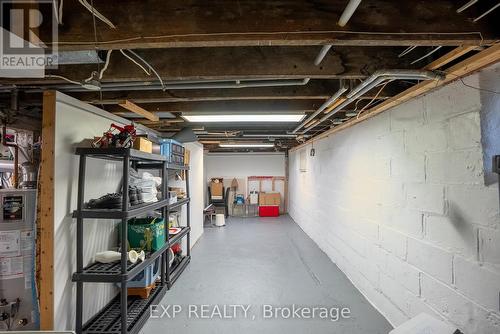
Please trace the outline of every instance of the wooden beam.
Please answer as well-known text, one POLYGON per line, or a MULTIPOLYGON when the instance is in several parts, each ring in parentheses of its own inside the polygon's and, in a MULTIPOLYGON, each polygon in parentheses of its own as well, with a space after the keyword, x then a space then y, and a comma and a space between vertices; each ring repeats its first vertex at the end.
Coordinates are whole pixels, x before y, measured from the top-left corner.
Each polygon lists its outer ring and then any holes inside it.
POLYGON ((134 113, 152 121, 159 121, 159 117, 156 115, 144 109, 139 106, 128 100, 127 100, 123 102, 125 103, 120 103, 119 106, 128 110, 134 113))
MULTIPOLYGON (((257 100, 235 101, 216 101, 194 102, 153 103, 149 103, 137 105, 133 105, 143 110, 148 110, 152 112, 169 112, 173 113, 188 112, 218 112, 222 113, 251 112, 262 112, 266 111, 273 112, 311 112, 317 109, 325 100, 309 100, 257 100)), ((120 105, 105 105, 106 110, 119 115, 124 113, 121 103, 120 105)))
MULTIPOLYGON (((267 1, 264 6, 260 1, 215 1, 197 0, 192 1, 176 0, 166 2, 162 0, 121 0, 118 7, 114 1, 100 1, 95 3, 96 9, 114 23, 118 29, 112 29, 99 20, 96 21, 98 34, 98 49, 198 47, 243 46, 285 46, 330 44, 359 46, 376 45, 392 46, 431 45, 451 45, 478 44, 482 41, 491 42, 498 38, 493 27, 485 19, 475 23, 469 21, 466 13, 456 14, 457 5, 455 1, 443 0, 409 3, 405 1, 396 2, 389 0, 365 0, 358 8, 347 27, 341 28, 335 25, 346 5, 346 0, 334 0, 318 3, 314 1, 267 1), (484 40, 479 36, 478 31, 482 32, 484 40)), ((77 1, 65 2, 64 28, 59 33, 59 50, 90 50, 95 48, 95 40, 92 29, 93 18, 77 1)))
MULTIPOLYGON (((149 103, 194 102, 217 101, 224 101, 228 100, 239 101, 243 103, 248 100, 327 100, 338 88, 338 80, 310 80, 306 85, 298 86, 266 87, 245 88, 231 89, 209 89, 187 90, 170 90, 164 91, 160 90, 105 92, 100 93, 96 92, 73 93, 69 92, 68 94, 82 101, 99 105, 118 104, 128 100, 136 104, 149 103)), ((379 96, 380 99, 385 99, 393 96, 402 90, 393 90, 392 86, 386 88, 379 96)), ((363 98, 373 98, 375 94, 368 92, 363 98)))
POLYGON ((468 53, 476 49, 476 46, 461 46, 456 48, 425 66, 423 69, 428 70, 435 70, 468 53))
POLYGON ((54 155, 55 145, 55 125, 56 91, 45 91, 43 99, 42 140, 43 149, 41 159, 40 190, 39 206, 40 210, 39 227, 40 252, 39 255, 40 265, 39 278, 40 326, 40 330, 54 330, 54 324, 54 247, 54 167, 55 159, 54 155))
MULTIPOLYGON (((184 80, 198 81, 203 80, 222 80, 229 81, 259 79, 302 79, 306 78, 317 79, 361 79, 379 69, 394 68, 412 68, 408 63, 409 59, 402 59, 397 57, 399 50, 391 48, 349 47, 339 47, 331 50, 319 66, 314 66, 314 60, 321 47, 270 47, 266 48, 250 47, 222 47, 220 48, 202 48, 198 49, 186 48, 163 49, 159 50, 151 49, 141 50, 137 53, 154 67, 164 81, 172 81, 177 83, 184 80)), ((141 69, 120 53, 116 51, 112 53, 109 65, 103 76, 102 83, 142 82, 160 84, 154 75, 148 75, 141 69)), ((90 73, 96 70, 95 64, 81 64, 79 65, 62 65, 52 74, 57 74, 79 82, 89 77, 90 73)), ((0 83, 7 84, 60 84, 69 85, 64 80, 39 78, 27 79, 15 79, 1 78, 0 83)))
POLYGON ((377 115, 404 102, 428 92, 436 88, 471 74, 476 71, 500 61, 500 42, 474 55, 451 67, 445 71, 445 79, 438 81, 427 80, 420 83, 366 111, 357 118, 353 118, 346 122, 322 133, 302 144, 292 149, 294 151, 309 144, 312 141, 327 137, 332 134, 352 126, 377 115))

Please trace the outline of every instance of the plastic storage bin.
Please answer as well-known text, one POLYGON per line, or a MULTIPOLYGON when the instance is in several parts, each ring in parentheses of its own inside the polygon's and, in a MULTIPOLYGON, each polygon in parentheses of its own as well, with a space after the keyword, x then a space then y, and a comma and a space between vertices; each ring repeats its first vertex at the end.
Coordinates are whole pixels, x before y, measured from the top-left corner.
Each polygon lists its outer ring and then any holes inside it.
POLYGON ((151 286, 156 280, 160 275, 160 261, 161 257, 158 257, 152 264, 147 267, 140 273, 133 278, 127 285, 130 288, 143 288, 151 286))
POLYGON ((279 206, 259 206, 259 216, 262 217, 278 217, 279 215, 279 206))
POLYGON ((172 139, 160 139, 160 153, 166 157, 168 162, 177 164, 184 165, 184 154, 185 150, 182 144, 172 139))
POLYGON ((128 221, 128 240, 130 247, 134 249, 138 248, 153 252, 159 249, 165 245, 165 224, 163 219, 159 218, 135 218, 128 221))

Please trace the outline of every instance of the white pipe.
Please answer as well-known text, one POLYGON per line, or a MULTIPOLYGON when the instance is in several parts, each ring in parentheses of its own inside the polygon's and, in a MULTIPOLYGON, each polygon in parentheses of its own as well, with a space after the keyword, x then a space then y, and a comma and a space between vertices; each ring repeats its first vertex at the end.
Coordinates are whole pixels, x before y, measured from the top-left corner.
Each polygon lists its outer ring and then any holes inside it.
POLYGON ((317 122, 304 129, 303 134, 304 134, 313 128, 327 120, 340 110, 348 105, 365 93, 382 82, 389 80, 438 80, 443 77, 431 71, 399 70, 388 70, 386 71, 378 71, 364 81, 352 90, 347 96, 346 101, 342 102, 317 122))
POLYGON ((476 22, 483 18, 483 17, 487 15, 493 11, 500 6, 500 3, 497 4, 482 14, 478 17, 473 20, 473 22, 476 22))
POLYGON ((324 45, 320 51, 314 62, 314 63, 317 67, 322 61, 330 49, 333 45, 329 44, 325 45, 324 45))
POLYGON ((417 59, 410 63, 413 64, 414 64, 424 59, 437 51, 441 48, 442 48, 442 46, 438 46, 426 54, 421 57, 417 59))
POLYGON ((338 22, 338 26, 344 27, 350 19, 354 13, 361 2, 361 0, 350 0, 344 11, 341 16, 338 22))
POLYGON ((478 2, 478 0, 472 0, 468 2, 456 10, 457 13, 460 13, 468 8, 478 2))
POLYGON ((334 95, 327 100, 312 114, 305 120, 295 128, 292 132, 294 134, 303 127, 311 121, 319 114, 338 99, 347 89, 347 88, 343 86, 339 88, 339 89, 334 95))

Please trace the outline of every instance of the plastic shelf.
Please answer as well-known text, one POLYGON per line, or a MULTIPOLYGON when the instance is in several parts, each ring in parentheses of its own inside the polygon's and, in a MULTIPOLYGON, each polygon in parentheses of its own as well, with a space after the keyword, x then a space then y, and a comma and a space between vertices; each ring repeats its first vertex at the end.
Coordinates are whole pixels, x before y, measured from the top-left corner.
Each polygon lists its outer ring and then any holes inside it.
MULTIPOLYGON (((134 296, 128 297, 127 314, 127 333, 134 334, 138 333, 150 315, 150 305, 158 304, 164 296, 167 290, 167 286, 158 285, 151 291, 149 298, 144 299, 134 296)), ((98 313, 87 322, 83 327, 82 333, 89 334, 117 334, 121 333, 121 319, 120 294, 119 294, 98 313)))
POLYGON ((189 228, 191 227, 182 227, 182 229, 178 234, 169 236, 169 244, 172 245, 176 243, 189 233, 191 229, 189 228))
POLYGON ((125 157, 129 157, 132 161, 162 162, 166 161, 166 157, 162 155, 154 154, 141 151, 129 148, 86 148, 80 147, 76 149, 76 155, 83 155, 94 158, 110 160, 120 160, 125 157))
POLYGON ((184 271, 191 259, 191 256, 184 256, 184 257, 178 265, 172 269, 170 275, 170 279, 167 283, 168 289, 170 289, 181 275, 183 271, 184 271))
POLYGON ((80 211, 75 210, 73 213, 73 218, 83 218, 106 219, 127 219, 139 216, 147 213, 151 211, 159 209, 167 206, 170 211, 185 204, 189 202, 190 198, 186 198, 179 201, 173 204, 168 205, 169 201, 168 199, 161 200, 157 202, 143 204, 134 206, 130 206, 129 210, 123 211, 120 209, 83 209, 80 211))
POLYGON ((169 244, 167 242, 163 247, 153 253, 142 262, 138 262, 134 264, 127 262, 127 273, 122 274, 121 269, 121 261, 114 262, 105 264, 101 263, 94 263, 84 268, 82 273, 74 273, 72 277, 73 281, 92 282, 101 282, 106 283, 111 282, 120 282, 124 277, 127 281, 132 279, 149 265, 153 263, 163 253, 169 248, 169 244))

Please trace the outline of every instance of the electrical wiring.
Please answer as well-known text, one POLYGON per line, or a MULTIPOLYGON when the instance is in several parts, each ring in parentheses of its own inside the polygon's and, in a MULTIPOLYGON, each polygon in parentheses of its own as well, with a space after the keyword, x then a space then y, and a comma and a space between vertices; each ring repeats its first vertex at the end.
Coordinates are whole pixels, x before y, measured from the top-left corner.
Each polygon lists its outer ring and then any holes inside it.
POLYGON ((361 113, 366 109, 375 101, 382 91, 386 86, 388 84, 394 80, 389 80, 391 81, 386 82, 380 89, 377 93, 371 100, 369 103, 360 109, 356 117, 358 119, 361 113))
POLYGON ((60 2, 58 10, 58 14, 59 24, 63 25, 62 17, 63 19, 63 4, 64 0, 60 0, 60 2))
POLYGON ((99 74, 99 80, 101 80, 105 71, 106 71, 109 65, 111 54, 113 50, 109 50, 107 53, 107 54, 104 66, 103 67, 100 71, 99 74))
POLYGON ((77 81, 72 80, 66 77, 59 75, 52 74, 48 74, 44 76, 46 77, 44 78, 58 78, 67 81, 67 82, 81 86, 81 83, 77 81))
POLYGON ((110 27, 114 29, 116 29, 116 26, 108 19, 102 14, 93 7, 94 6, 90 4, 85 0, 78 0, 80 4, 81 4, 96 17, 106 24, 110 27))
MULTIPOLYGON (((483 45, 484 41, 482 33, 478 31, 474 32, 445 32, 441 33, 435 32, 417 32, 413 33, 407 32, 381 32, 359 31, 326 30, 321 31, 292 31, 270 32, 244 32, 222 33, 187 34, 178 34, 149 36, 139 36, 98 42, 102 45, 110 44, 114 43, 127 42, 150 39, 180 38, 185 37, 201 37, 232 36, 259 35, 269 36, 286 34, 291 36, 305 34, 359 34, 379 36, 391 36, 395 35, 402 36, 436 35, 449 36, 456 36, 475 35, 479 37, 479 45, 483 45)), ((49 43, 47 44, 58 45, 81 45, 94 44, 94 41, 81 41, 77 42, 73 41, 59 41, 49 43)))
POLYGON ((129 52, 145 64, 156 76, 160 82, 163 91, 167 90, 166 89, 166 87, 161 77, 155 69, 144 59, 139 55, 133 51, 131 50, 126 50, 129 52))
POLYGON ((149 76, 151 75, 151 71, 149 71, 135 60, 131 57, 125 53, 123 49, 120 49, 120 52, 127 58, 139 67, 149 76))

